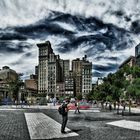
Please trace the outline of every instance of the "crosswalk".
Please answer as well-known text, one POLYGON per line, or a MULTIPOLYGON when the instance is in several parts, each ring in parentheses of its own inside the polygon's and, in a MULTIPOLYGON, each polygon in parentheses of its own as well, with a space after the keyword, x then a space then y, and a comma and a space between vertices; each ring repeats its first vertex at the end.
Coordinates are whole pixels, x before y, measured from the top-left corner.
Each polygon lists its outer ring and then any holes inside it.
POLYGON ((42 113, 23 113, 25 114, 25 118, 27 123, 27 125, 29 132, 31 140, 38 139, 45 139, 62 138, 67 137, 78 136, 78 134, 74 132, 73 133, 70 129, 66 128, 66 130, 67 134, 63 134, 60 132, 61 128, 61 124, 57 122, 48 116, 42 113))

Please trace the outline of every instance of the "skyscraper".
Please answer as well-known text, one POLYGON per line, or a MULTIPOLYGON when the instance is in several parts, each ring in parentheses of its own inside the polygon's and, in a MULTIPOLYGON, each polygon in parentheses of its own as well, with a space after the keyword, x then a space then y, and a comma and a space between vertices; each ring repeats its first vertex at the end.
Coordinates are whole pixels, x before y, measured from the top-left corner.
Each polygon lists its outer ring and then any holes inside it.
POLYGON ((47 41, 44 43, 37 44, 37 45, 39 49, 39 57, 38 74, 38 93, 47 95, 52 97, 56 96, 56 83, 62 81, 62 69, 60 65, 59 60, 60 60, 59 55, 55 55, 51 46, 50 42, 48 41, 47 41))
POLYGON ((45 93, 47 92, 48 88, 48 63, 49 55, 53 53, 53 51, 51 47, 51 45, 49 41, 47 41, 44 43, 37 44, 37 45, 39 49, 39 58, 38 73, 38 93, 46 94, 45 93))

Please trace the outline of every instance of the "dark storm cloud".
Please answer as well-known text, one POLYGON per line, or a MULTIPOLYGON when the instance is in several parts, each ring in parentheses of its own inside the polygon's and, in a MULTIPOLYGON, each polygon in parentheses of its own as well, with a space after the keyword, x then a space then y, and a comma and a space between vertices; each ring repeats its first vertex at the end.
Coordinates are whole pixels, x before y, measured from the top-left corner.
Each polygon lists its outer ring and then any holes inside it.
POLYGON ((18 32, 23 35, 27 36, 27 37, 32 39, 43 38, 49 35, 54 35, 52 34, 56 35, 58 34, 61 35, 68 36, 74 33, 63 28, 56 24, 52 23, 51 23, 47 20, 43 21, 42 19, 41 21, 33 25, 21 27, 15 27, 14 31, 15 30, 17 32, 18 32))
POLYGON ((9 27, 4 29, 0 29, 0 40, 19 40, 23 41, 27 39, 47 39, 45 38, 49 35, 62 35, 66 37, 72 37, 70 36, 74 34, 74 32, 68 30, 60 26, 56 23, 53 22, 57 20, 52 19, 54 20, 48 19, 44 19, 37 22, 34 24, 29 25, 25 26, 9 27))
POLYGON ((122 10, 120 10, 112 12, 112 14, 117 15, 115 16, 121 17, 125 14, 124 13, 122 10))
MULTIPOLYGON (((64 53, 68 51, 71 51, 71 48, 73 48, 77 49, 80 45, 84 44, 88 44, 93 47, 95 47, 99 46, 98 50, 100 51, 100 46, 101 41, 104 45, 105 43, 106 49, 112 50, 112 46, 116 46, 115 49, 118 50, 124 49, 127 48, 127 45, 133 43, 132 40, 131 36, 129 35, 130 33, 124 29, 120 28, 117 27, 111 24, 105 24, 101 21, 98 19, 92 17, 90 18, 85 19, 85 18, 73 16, 68 14, 64 15, 64 14, 54 18, 52 21, 67 22, 77 28, 75 32, 75 36, 70 36, 68 39, 70 40, 70 44, 66 42, 62 44, 61 48, 57 49, 62 53, 64 53), (85 34, 87 35, 82 35, 79 37, 77 37, 76 34, 81 31, 85 31, 85 34), (100 32, 100 30, 106 30, 104 33, 100 32), (88 35, 88 33, 93 33, 93 35, 88 35), (127 39, 129 40, 126 40, 127 39)), ((92 52, 87 50, 88 51, 84 53, 92 52)))
MULTIPOLYGON (((1 29, 0 38, 1 42, 0 43, 0 52, 21 53, 22 55, 20 59, 16 61, 11 63, 11 65, 19 65, 27 63, 25 60, 34 57, 29 51, 33 44, 27 43, 27 39, 34 41, 43 40, 47 40, 49 36, 55 36, 54 43, 58 41, 57 47, 56 48, 57 52, 61 54, 74 52, 77 49, 84 51, 81 53, 86 54, 90 58, 94 57, 94 60, 100 61, 98 65, 93 64, 93 69, 94 71, 93 76, 98 77, 104 77, 108 72, 115 71, 119 65, 114 63, 119 59, 114 56, 108 56, 105 51, 108 50, 108 52, 114 51, 118 51, 126 49, 132 46, 133 42, 133 38, 131 37, 130 32, 118 27, 111 24, 105 24, 100 20, 96 18, 92 17, 87 18, 80 16, 76 16, 68 14, 57 12, 52 12, 53 16, 46 19, 41 20, 33 24, 26 26, 20 26, 3 29, 1 29), (17 43, 12 42, 12 40, 17 41, 22 41, 17 43), (11 40, 11 42, 9 41, 7 42, 6 40, 11 40), (65 39, 62 42, 61 39, 65 39), (102 63, 102 61, 105 62, 106 63, 102 63)), ((122 16, 120 12, 114 14, 118 16, 122 16)))
POLYGON ((66 14, 59 12, 54 12, 56 16, 55 17, 55 18, 50 19, 50 22, 56 22, 54 21, 67 23, 75 26, 78 31, 81 31, 86 30, 90 31, 94 30, 95 31, 99 29, 103 28, 104 24, 102 21, 103 20, 100 20, 94 17, 85 18, 85 17, 79 15, 75 16, 77 15, 66 14), (92 23, 94 24, 91 24, 92 23))
POLYGON ((140 33, 140 20, 135 20, 137 21, 133 21, 131 25, 131 30, 136 33, 140 33))
POLYGON ((105 75, 105 73, 103 72, 95 71, 92 73, 93 77, 104 77, 105 75))
POLYGON ((107 57, 101 56, 97 56, 96 59, 97 61, 103 59, 109 61, 107 60, 111 60, 115 61, 119 58, 115 57, 107 57))
POLYGON ((131 17, 127 16, 124 16, 124 19, 128 22, 132 21, 131 20, 131 17))
POLYGON ((101 72, 105 72, 114 71, 118 66, 118 64, 113 64, 109 63, 106 65, 97 65, 93 64, 93 69, 96 70, 97 70, 101 72))
MULTIPOLYGON (((92 49, 96 49, 99 45, 99 44, 97 46, 97 42, 98 43, 104 42, 102 43, 106 43, 106 45, 110 45, 108 44, 108 40, 106 39, 107 38, 100 35, 88 35, 86 36, 77 37, 73 38, 70 38, 71 41, 70 42, 66 42, 62 44, 61 43, 61 48, 58 48, 58 51, 62 53, 63 53, 73 50, 71 49, 76 49, 81 45, 85 45, 83 44, 88 45, 84 47, 86 47, 91 46, 91 50, 90 49, 84 52, 89 54, 91 51, 92 49)), ((99 46, 98 50, 100 51, 102 50, 99 46)))
POLYGON ((0 52, 5 53, 5 52, 10 53, 23 53, 24 51, 24 49, 29 49, 30 48, 30 44, 26 43, 27 42, 23 43, 16 43, 8 41, 2 42, 4 41, 0 41, 0 52))
POLYGON ((24 41, 28 38, 26 36, 19 33, 14 32, 12 33, 0 33, 0 40, 22 40, 24 41))
MULTIPOLYGON (((13 29, 6 29, 6 33, 5 34, 1 34, 1 40, 12 39, 10 40, 14 40, 33 39, 45 39, 50 35, 56 35, 62 38, 67 38, 68 41, 62 42, 60 45, 62 46, 57 50, 61 53, 65 53, 71 51, 72 49, 76 49, 80 46, 81 46, 85 44, 92 46, 94 48, 94 47, 98 48, 98 51, 103 51, 106 49, 112 50, 112 46, 116 46, 115 50, 123 49, 128 46, 127 45, 127 40, 124 40, 126 34, 128 34, 126 30, 117 27, 111 24, 105 24, 100 20, 93 17, 87 18, 85 18, 81 16, 75 16, 58 12, 51 12, 56 15, 53 19, 52 17, 45 19, 41 20, 32 25, 24 26, 13 27, 13 29), (71 31, 63 27, 63 23, 73 26, 76 30, 71 31), (102 47, 101 42, 107 47, 104 48, 102 47), (105 30, 102 34, 101 30, 105 30), (62 22, 62 27, 61 25, 62 22), (13 32, 10 31, 12 30, 13 32)), ((93 55, 90 52, 96 50, 91 48, 90 49, 92 50, 86 50, 85 53, 89 53, 89 55, 93 55)))

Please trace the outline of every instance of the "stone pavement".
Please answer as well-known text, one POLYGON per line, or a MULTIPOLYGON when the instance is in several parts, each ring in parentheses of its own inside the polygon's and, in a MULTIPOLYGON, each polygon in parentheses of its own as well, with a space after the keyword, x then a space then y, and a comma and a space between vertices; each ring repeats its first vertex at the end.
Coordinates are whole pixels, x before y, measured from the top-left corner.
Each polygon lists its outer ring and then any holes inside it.
POLYGON ((118 120, 120 121, 116 121, 107 123, 109 125, 117 126, 120 127, 128 129, 140 131, 140 122, 133 121, 123 120, 118 120))
POLYGON ((74 111, 70 111, 69 114, 69 120, 67 126, 72 131, 68 130, 70 133, 63 135, 60 132, 60 127, 61 119, 62 119, 57 110, 57 106, 53 107, 41 106, 27 107, 21 108, 19 105, 17 109, 15 106, 9 107, 11 106, 0 106, 0 140, 24 140, 37 139, 44 139, 67 140, 80 140, 78 139, 90 140, 140 140, 140 117, 138 116, 126 116, 118 115, 114 112, 108 112, 110 111, 104 112, 100 112, 100 108, 92 108, 94 109, 84 111, 79 114, 74 114, 74 111), (77 135, 78 133, 78 136, 72 136, 76 134, 77 135), (50 133, 50 130, 54 130, 52 131, 50 133), (53 132, 55 129, 55 133, 53 132), (54 126, 56 125, 57 127, 54 126))
POLYGON ((28 130, 25 119, 23 112, 24 111, 18 111, 20 110, 15 111, 11 110, 0 110, 0 140, 30 140, 30 139, 29 135, 28 130))
POLYGON ((25 113, 25 116, 29 132, 31 140, 32 139, 47 139, 60 138, 67 137, 78 136, 78 134, 74 132, 73 132, 69 129, 67 127, 65 131, 67 132, 67 134, 63 134, 60 132, 61 128, 61 124, 57 122, 51 118, 46 115, 42 113, 25 113))

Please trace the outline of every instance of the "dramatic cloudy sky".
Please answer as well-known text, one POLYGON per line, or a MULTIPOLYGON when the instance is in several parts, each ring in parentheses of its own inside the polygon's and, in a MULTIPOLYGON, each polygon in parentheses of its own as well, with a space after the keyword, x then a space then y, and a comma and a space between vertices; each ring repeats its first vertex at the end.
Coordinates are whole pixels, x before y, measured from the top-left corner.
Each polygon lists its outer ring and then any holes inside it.
POLYGON ((93 64, 93 81, 96 81, 97 77, 102 77, 106 76, 109 72, 115 72, 120 64, 127 58, 131 55, 134 55, 135 50, 134 49, 136 45, 140 43, 140 0, 0 0, 0 68, 5 65, 7 65, 18 72, 24 72, 24 78, 28 77, 29 74, 34 73, 34 68, 38 63, 38 50, 35 43, 43 42, 47 40, 50 40, 55 53, 60 55, 62 59, 72 59, 80 57, 81 58, 86 54, 88 58, 93 64))

